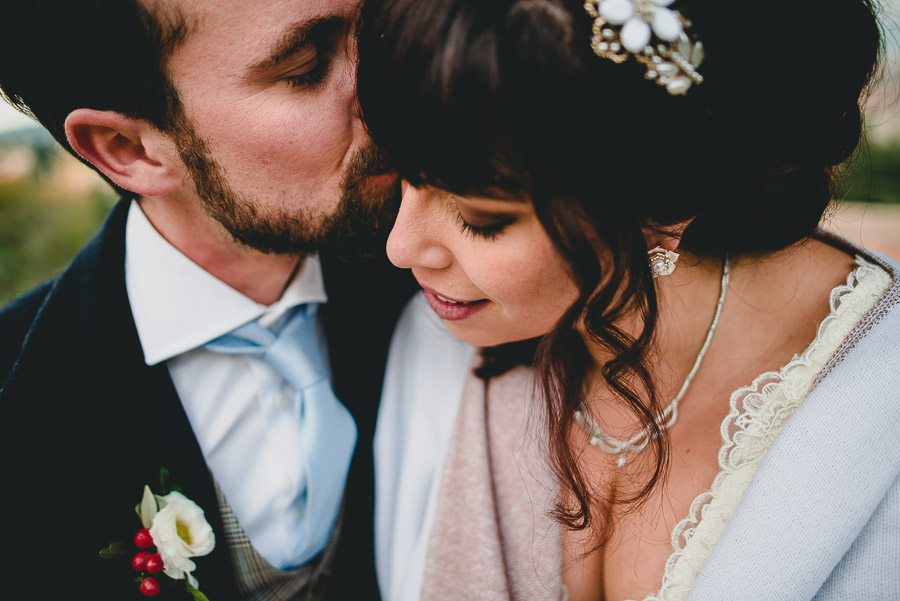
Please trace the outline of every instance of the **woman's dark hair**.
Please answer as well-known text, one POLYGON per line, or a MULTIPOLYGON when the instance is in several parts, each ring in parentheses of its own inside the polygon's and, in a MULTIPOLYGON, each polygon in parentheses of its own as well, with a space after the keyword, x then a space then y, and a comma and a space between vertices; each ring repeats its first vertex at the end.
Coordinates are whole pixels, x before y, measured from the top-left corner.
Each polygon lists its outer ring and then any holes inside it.
MULTIPOLYGON (((858 147, 862 129, 861 101, 872 78, 882 46, 872 1, 764 0, 744 3, 738 16, 735 4, 718 0, 681 0, 673 6, 688 17, 708 56, 699 69, 706 81, 678 97, 644 78, 645 68, 632 59, 620 65, 596 56, 590 48, 592 21, 578 0, 366 0, 360 32, 359 98, 369 131, 407 181, 462 194, 531 198, 541 223, 568 264, 581 295, 551 332, 542 337, 532 357, 547 406, 553 466, 569 494, 557 504, 557 518, 572 529, 584 528, 615 503, 627 505, 643 500, 667 471, 668 441, 653 420, 661 408, 647 364, 658 313, 656 295, 646 259, 646 232, 692 219, 682 238, 682 247, 703 258, 759 254, 786 248, 812 234, 834 194, 838 168, 858 147), (623 499, 589 486, 569 441, 576 411, 584 398, 587 374, 596 367, 575 326, 584 315, 586 333, 611 359, 599 368, 609 389, 654 435, 652 475, 635 495, 623 499), (645 325, 635 338, 615 326, 623 315, 636 312, 645 325)), ((487 351, 480 375, 490 377, 531 352, 517 344, 487 351)))
MULTIPOLYGON (((137 0, 30 0, 1 3, 0 18, 3 30, 0 38, 0 97, 41 123, 66 150, 77 156, 66 140, 64 124, 69 113, 78 108, 116 111, 133 118, 144 119, 161 130, 169 130, 178 114, 178 97, 166 73, 166 61, 170 53, 185 38, 189 29, 183 18, 174 11, 153 12, 137 0)), ((97 171, 120 193, 128 198, 136 195, 118 187, 91 164, 85 163, 97 171)))

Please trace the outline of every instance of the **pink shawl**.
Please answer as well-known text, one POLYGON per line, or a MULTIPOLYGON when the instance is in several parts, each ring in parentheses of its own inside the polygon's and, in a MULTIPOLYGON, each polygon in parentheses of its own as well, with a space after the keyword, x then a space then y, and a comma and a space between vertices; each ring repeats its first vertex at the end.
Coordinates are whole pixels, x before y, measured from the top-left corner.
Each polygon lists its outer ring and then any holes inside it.
POLYGON ((520 368, 493 380, 488 385, 471 375, 463 390, 463 396, 445 462, 434 525, 428 547, 421 601, 520 601, 558 601, 562 599, 560 529, 548 514, 556 499, 558 487, 542 459, 546 445, 540 421, 540 407, 533 394, 528 369, 520 368))

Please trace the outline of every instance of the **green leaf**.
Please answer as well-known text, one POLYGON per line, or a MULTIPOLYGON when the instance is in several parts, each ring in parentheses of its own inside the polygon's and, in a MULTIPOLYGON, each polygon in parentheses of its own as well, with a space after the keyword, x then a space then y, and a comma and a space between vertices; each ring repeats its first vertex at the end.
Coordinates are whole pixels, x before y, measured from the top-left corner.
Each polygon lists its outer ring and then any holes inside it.
POLYGON ((172 483, 172 478, 167 468, 161 467, 159 470, 160 493, 163 497, 171 492, 181 492, 181 487, 172 483))
POLYGON ((182 492, 180 486, 171 481, 170 473, 168 469, 164 467, 160 467, 159 472, 161 487, 161 495, 164 496, 171 492, 182 492))
POLYGON ((192 595, 194 601, 209 601, 208 597, 203 593, 197 589, 193 588, 189 583, 185 582, 185 589, 188 593, 192 595))
POLYGON ((145 485, 142 500, 138 508, 138 514, 144 528, 150 528, 154 517, 158 510, 156 498, 151 491, 150 487, 145 485))
POLYGON ((100 557, 104 559, 112 559, 122 557, 126 557, 132 555, 133 550, 131 546, 124 542, 113 542, 105 548, 99 551, 100 557))
POLYGON ((170 474, 168 469, 164 467, 159 467, 159 476, 161 488, 161 494, 164 495, 168 493, 168 489, 170 478, 170 474))

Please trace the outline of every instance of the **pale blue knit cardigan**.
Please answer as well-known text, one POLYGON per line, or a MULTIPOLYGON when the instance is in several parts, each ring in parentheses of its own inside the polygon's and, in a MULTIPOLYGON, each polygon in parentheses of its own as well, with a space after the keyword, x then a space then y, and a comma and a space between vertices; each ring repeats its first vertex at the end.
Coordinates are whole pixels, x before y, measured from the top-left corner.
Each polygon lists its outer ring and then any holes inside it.
POLYGON ((857 249, 863 256, 887 269, 894 282, 884 296, 848 337, 819 378, 815 386, 770 447, 743 498, 695 582, 687 601, 900 601, 900 263, 857 249))

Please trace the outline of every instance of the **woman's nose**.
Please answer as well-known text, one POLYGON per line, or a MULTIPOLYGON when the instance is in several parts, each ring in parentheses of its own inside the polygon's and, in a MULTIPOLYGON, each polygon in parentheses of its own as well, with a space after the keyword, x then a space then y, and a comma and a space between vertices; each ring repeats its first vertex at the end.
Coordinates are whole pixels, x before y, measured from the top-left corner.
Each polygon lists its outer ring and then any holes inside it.
POLYGON ((436 202, 430 201, 431 190, 418 188, 405 184, 400 209, 396 220, 387 242, 387 256, 396 267, 409 268, 445 269, 452 264, 452 255, 442 241, 444 228, 442 221, 447 219, 446 213, 436 202))

